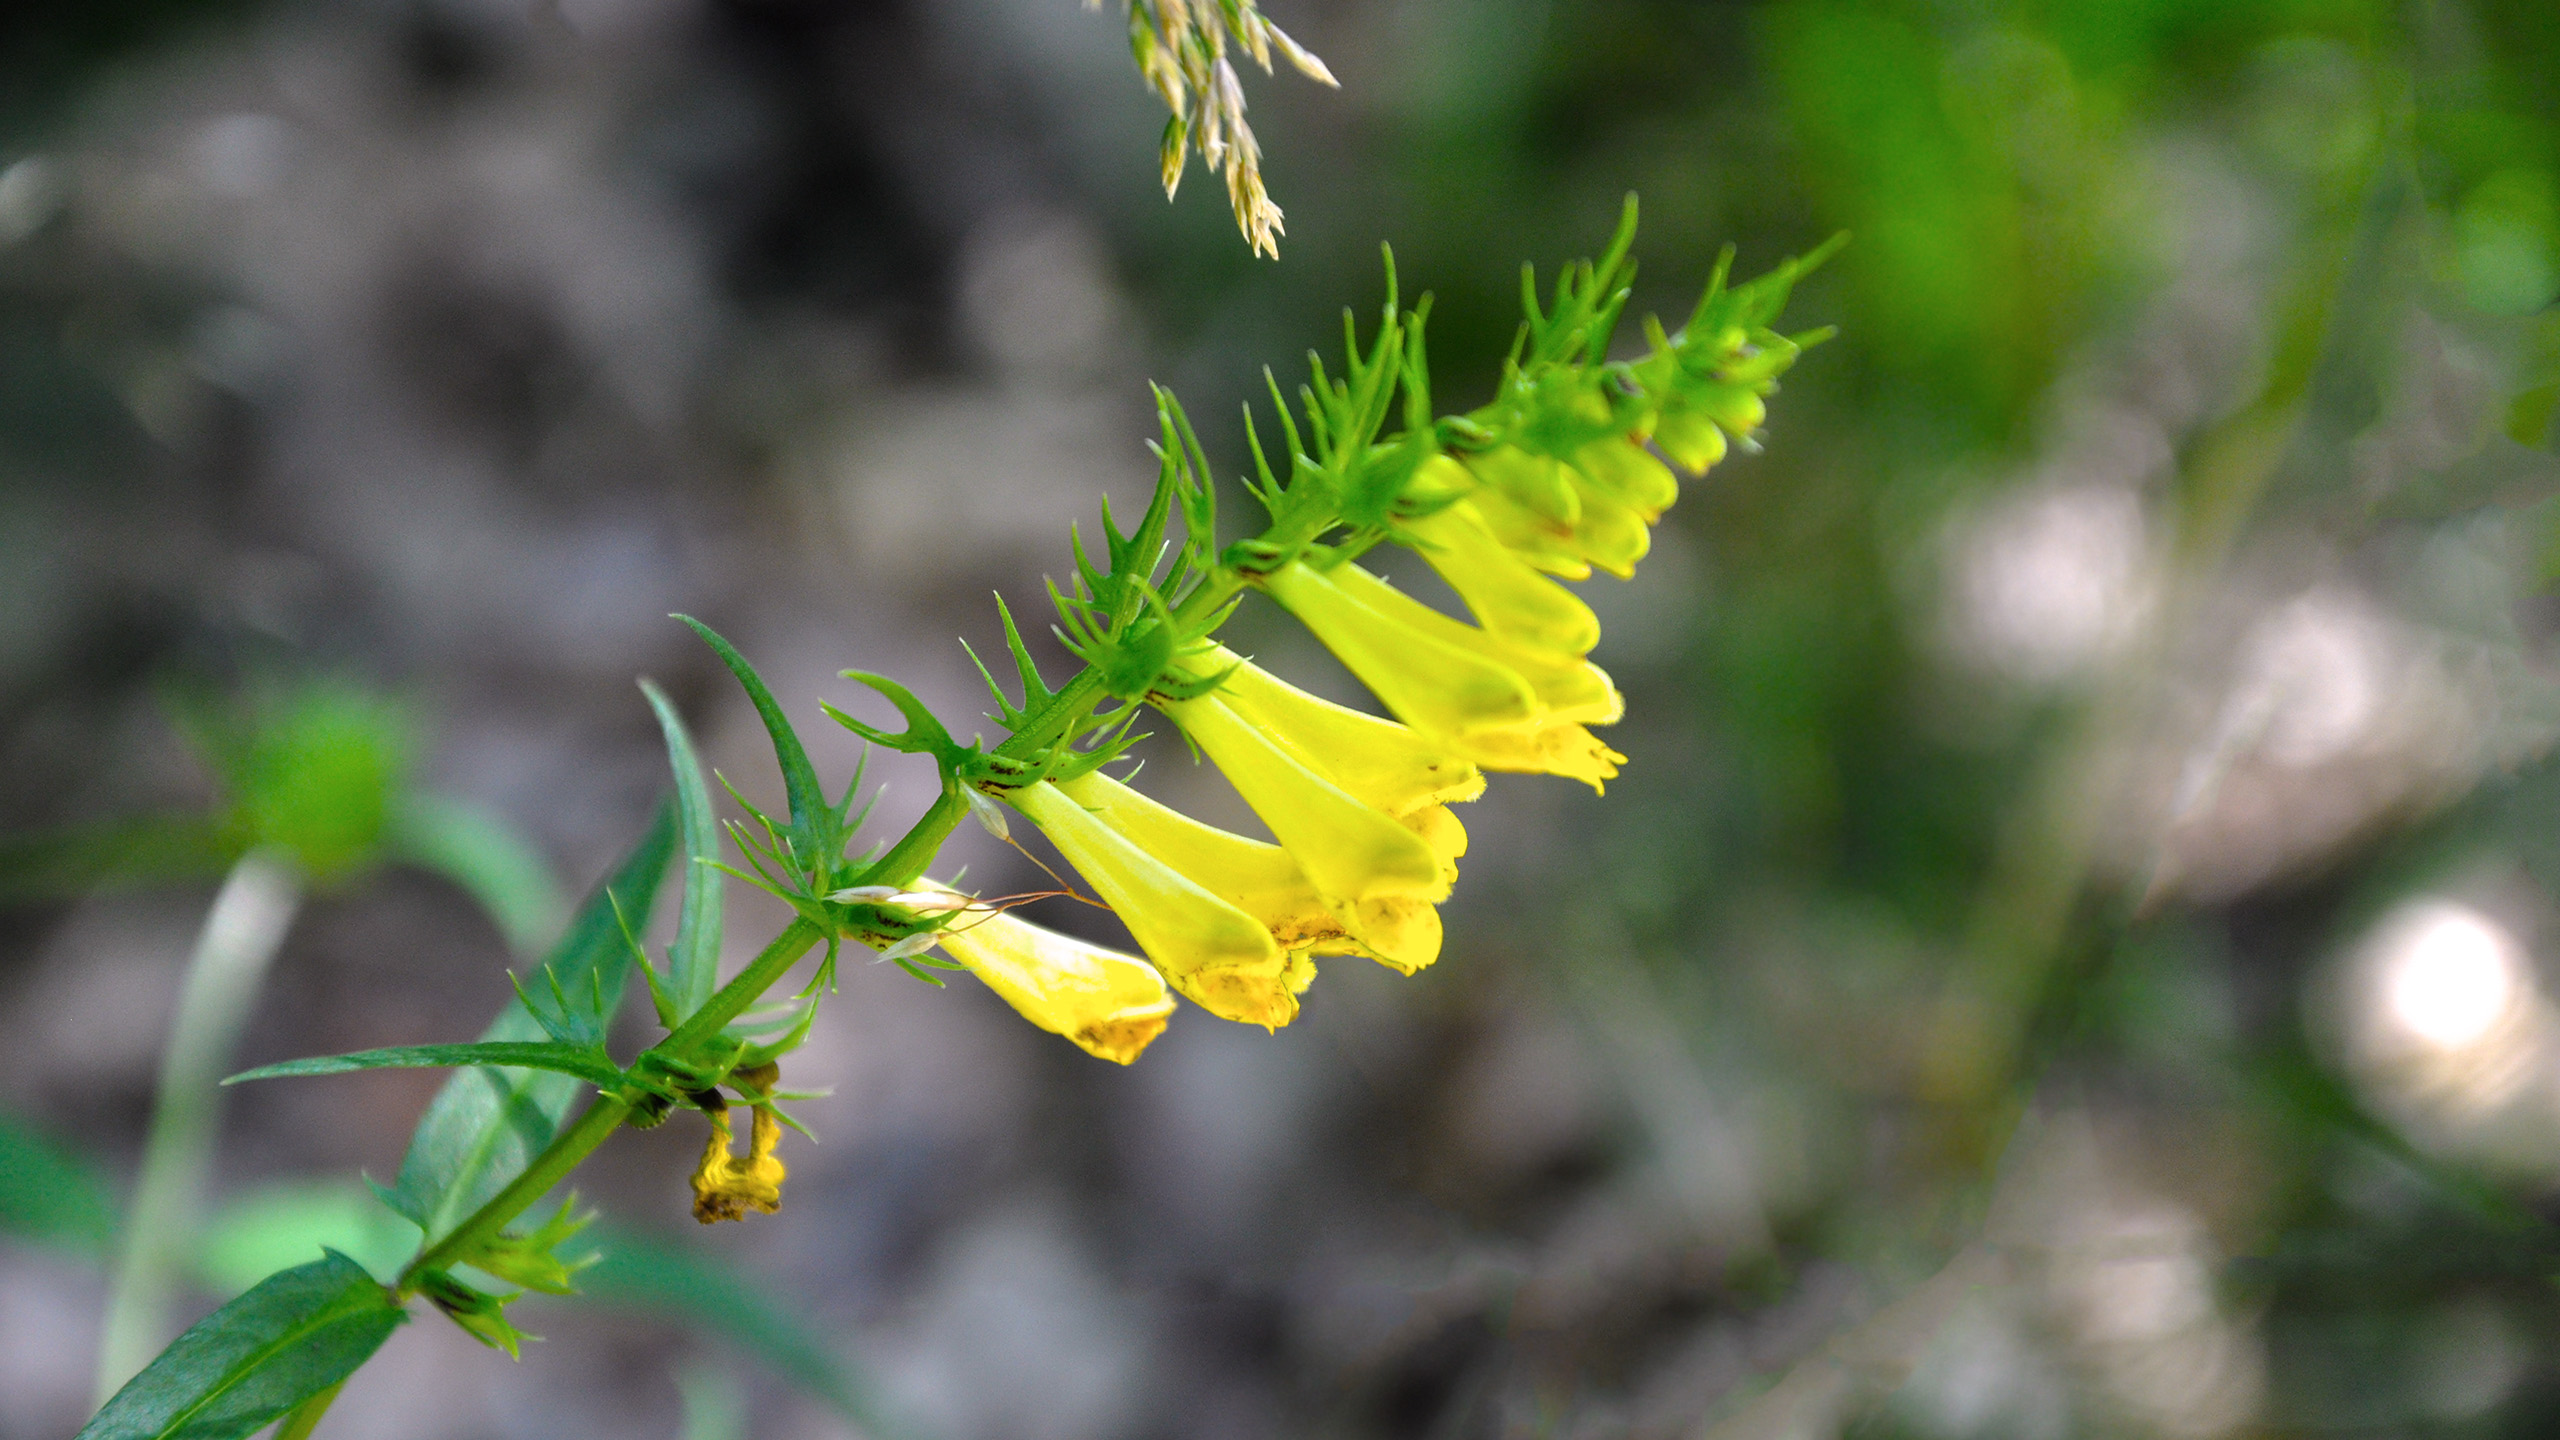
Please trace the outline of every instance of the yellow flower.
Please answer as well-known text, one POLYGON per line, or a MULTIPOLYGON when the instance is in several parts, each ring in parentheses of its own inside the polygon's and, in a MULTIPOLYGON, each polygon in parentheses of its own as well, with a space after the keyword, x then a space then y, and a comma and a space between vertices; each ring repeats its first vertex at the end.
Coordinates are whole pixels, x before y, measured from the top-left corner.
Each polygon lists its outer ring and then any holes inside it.
POLYGON ((1515 726, 1537 720, 1545 709, 1527 680, 1512 666, 1476 646, 1417 631, 1376 614, 1337 584, 1334 577, 1295 561, 1264 578, 1266 592, 1304 623, 1403 721, 1428 735, 1448 737, 1474 730, 1515 726))
POLYGON ((1623 715, 1624 702, 1605 673, 1585 659, 1536 650, 1440 614, 1357 565, 1343 564, 1322 573, 1297 562, 1269 576, 1270 593, 1306 624, 1403 720, 1433 737, 1452 740, 1477 732, 1562 723, 1612 723, 1623 715), (1465 656, 1517 683, 1530 696, 1530 707, 1471 712, 1426 692, 1415 667, 1399 663, 1399 657, 1424 650, 1465 656))
POLYGON ((1103 822, 1196 884, 1259 921, 1283 948, 1301 949, 1316 940, 1341 936, 1344 930, 1295 861, 1282 847, 1224 831, 1187 816, 1101 773, 1097 772, 1056 784, 1058 789, 1103 822))
POLYGON ((1289 983, 1290 961, 1270 933, 1255 917, 1193 882, 1046 781, 1004 792, 1001 797, 1033 821, 1117 914, 1147 956, 1173 987, 1221 1018, 1276 1027, 1293 1019, 1298 1005, 1289 983))
MULTIPOLYGON (((1462 598, 1479 623, 1489 631, 1526 646, 1578 656, 1588 653, 1598 641, 1601 626, 1590 607, 1501 542, 1473 505, 1458 504, 1406 523, 1405 528, 1419 543, 1420 553, 1462 598)), ((1444 456, 1426 464, 1459 468, 1444 456)))
POLYGON ((1344 564, 1322 573, 1296 563, 1271 576, 1273 594, 1316 633, 1390 708, 1435 744, 1484 769, 1558 774, 1600 787, 1625 759, 1592 736, 1585 725, 1613 723, 1623 715, 1624 700, 1605 673, 1585 659, 1535 650, 1444 616, 1355 565, 1344 564), (1432 649, 1471 656, 1521 682, 1536 702, 1528 714, 1506 713, 1499 720, 1466 713, 1429 692, 1394 657, 1432 649))
POLYGON ((1432 902, 1445 898, 1448 889, 1438 856, 1427 842, 1388 813, 1351 793, 1285 738, 1245 718, 1218 691, 1193 699, 1158 703, 1214 761, 1306 875, 1319 895, 1335 903, 1412 896, 1432 902))
POLYGON ((1067 1038, 1092 1055, 1126 1065, 1164 1030, 1175 1004, 1161 975, 1142 960, 1025 922, 1003 912, 958 914, 938 935, 943 949, 1034 1025, 1067 1038))
POLYGON ((1572 467, 1590 487, 1600 488, 1636 511, 1647 523, 1653 522, 1678 499, 1678 481, 1670 469, 1634 441, 1623 437, 1615 437, 1584 446, 1573 458, 1572 467))
POLYGON ((1278 737, 1347 792, 1401 819, 1420 807, 1471 801, 1484 793, 1483 775, 1444 746, 1404 725, 1330 702, 1290 685, 1224 647, 1212 644, 1184 662, 1196 676, 1226 675, 1217 695, 1239 716, 1278 737))

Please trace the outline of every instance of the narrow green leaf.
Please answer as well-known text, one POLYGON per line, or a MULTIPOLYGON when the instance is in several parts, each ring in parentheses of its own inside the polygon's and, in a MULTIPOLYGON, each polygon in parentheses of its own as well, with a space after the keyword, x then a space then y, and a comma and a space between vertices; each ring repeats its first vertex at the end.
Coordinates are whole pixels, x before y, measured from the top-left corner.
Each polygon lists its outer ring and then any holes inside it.
POLYGON ((723 637, 695 618, 679 614, 674 617, 694 630, 730 670, 749 697, 769 733, 784 783, 792 820, 792 841, 800 865, 836 863, 843 838, 833 822, 835 812, 827 805, 815 768, 789 720, 753 666, 723 637))
POLYGON ((739 1272, 693 1248, 628 1230, 610 1230, 601 1224, 586 1233, 599 1244, 600 1256, 577 1275, 582 1292, 595 1301, 680 1319, 743 1350, 871 1436, 885 1440, 914 1431, 887 1424, 873 1396, 873 1387, 852 1364, 834 1352, 821 1334, 739 1272))
POLYGON ((437 796, 408 795, 393 817, 388 843, 397 857, 451 879, 483 907, 518 955, 531 955, 556 936, 568 906, 548 865, 530 843, 501 818, 475 806, 437 796))
POLYGON ((96 1172, 58 1144, 21 1120, 0 1112, 0 1232, 36 1239, 82 1255, 103 1256, 115 1225, 115 1207, 96 1172))
POLYGON ((364 1363, 405 1317, 391 1293, 354 1261, 333 1251, 317 1261, 274 1275, 191 1327, 118 1392, 80 1432, 76 1440, 240 1440, 340 1381, 364 1363))
MULTIPOLYGON (((432 1244, 517 1176, 551 1139, 585 1086, 571 1076, 519 1068, 471 1068, 450 1079, 416 1128, 395 1184, 379 1193, 393 1208, 419 1225, 432 1244)), ((635 931, 645 927, 677 836, 676 810, 668 804, 606 887, 601 887, 583 906, 535 979, 543 989, 555 979, 568 1005, 597 1011, 584 1017, 602 1034, 626 987, 630 952, 614 907, 616 899, 635 931)), ((519 999, 510 1002, 482 1038, 492 1042, 536 1040, 545 1030, 519 999)))
POLYGON ((720 837, 696 749, 677 711, 652 682, 639 682, 661 725, 674 778, 685 866, 677 933, 670 955, 667 986, 680 1016, 689 1016, 709 999, 715 988, 721 938, 722 876, 716 865, 721 860, 720 837))
POLYGON ((339 1074, 375 1069, 483 1066, 539 1069, 574 1076, 607 1088, 622 1083, 623 1073, 600 1048, 573 1045, 554 1040, 534 1041, 494 1041, 381 1048, 332 1056, 299 1059, 261 1067, 227 1077, 225 1085, 264 1079, 339 1074))

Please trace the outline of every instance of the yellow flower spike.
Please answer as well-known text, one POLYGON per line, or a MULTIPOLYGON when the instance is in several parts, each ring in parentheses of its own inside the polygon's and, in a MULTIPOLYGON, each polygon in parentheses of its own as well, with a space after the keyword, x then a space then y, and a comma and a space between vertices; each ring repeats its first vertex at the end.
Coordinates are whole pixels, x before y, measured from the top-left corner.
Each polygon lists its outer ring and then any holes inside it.
POLYGON ((1337 913, 1364 900, 1409 896, 1435 902, 1448 894, 1438 857, 1418 834, 1338 785, 1289 744, 1242 717, 1216 692, 1193 699, 1158 703, 1214 761, 1337 913))
POLYGON ((1059 790, 1106 824, 1196 884, 1259 921, 1283 948, 1298 949, 1318 939, 1340 936, 1344 931, 1295 860, 1282 847, 1224 831, 1187 816, 1097 771, 1068 781, 1055 782, 1059 790))
POLYGON ((1327 701, 1281 680, 1222 646, 1213 644, 1185 662, 1200 679, 1223 673, 1226 678, 1216 693, 1228 708, 1294 749, 1301 758, 1360 800, 1400 818, 1418 807, 1470 801, 1481 795, 1486 785, 1480 771, 1441 744, 1407 726, 1327 701))
POLYGON ((1032 1024, 1066 1038, 1092 1055, 1127 1066, 1165 1029, 1175 1004, 1162 976, 1142 960, 1022 921, 1006 913, 960 915, 939 933, 942 948, 1032 1024))
POLYGON ((1404 526, 1421 544, 1420 553, 1465 602, 1473 615, 1487 630, 1530 647, 1578 656, 1588 653, 1599 640, 1600 624, 1589 606, 1501 542, 1474 507, 1457 504, 1404 526))
POLYGON ((1678 500, 1678 480, 1669 468, 1633 440, 1614 437, 1585 446, 1574 455, 1573 467, 1589 484, 1601 488, 1637 512, 1649 524, 1678 500))
MULTIPOLYGON (((1444 615, 1355 564, 1343 564, 1319 577, 1380 628, 1474 653, 1501 665, 1527 683, 1540 708, 1523 723, 1613 723, 1624 715, 1624 700, 1602 669, 1587 660, 1538 652, 1444 615)), ((1394 710, 1398 705, 1367 669, 1337 648, 1335 653, 1394 710)), ((1430 730, 1428 723, 1406 715, 1408 721, 1430 730)), ((1480 730, 1512 727, 1479 725, 1480 730)))
POLYGON ((1333 575, 1316 572, 1302 562, 1293 562, 1264 578, 1265 590, 1318 636, 1398 717, 1426 733, 1446 735, 1518 725, 1538 719, 1544 707, 1516 669, 1474 646, 1419 632, 1379 614, 1336 584, 1333 575))
POLYGON ((1298 1006, 1285 977, 1289 961, 1268 930, 1250 915, 1187 878, 1045 781, 1003 793, 1003 798, 1034 822, 1116 913, 1146 955, 1175 989, 1222 1018, 1274 1028, 1293 1020, 1298 1006))

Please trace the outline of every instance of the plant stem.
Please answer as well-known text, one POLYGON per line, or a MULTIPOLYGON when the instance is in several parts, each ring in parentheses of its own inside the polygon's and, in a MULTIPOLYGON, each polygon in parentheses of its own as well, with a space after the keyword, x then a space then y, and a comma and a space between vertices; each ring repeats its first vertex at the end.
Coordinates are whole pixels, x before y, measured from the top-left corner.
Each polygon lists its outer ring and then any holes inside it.
POLYGON ((651 1049, 654 1053, 684 1058, 757 1002, 822 936, 817 924, 800 917, 778 934, 753 961, 665 1039, 651 1049))
POLYGON ((237 860, 210 908, 190 960, 160 1070, 155 1106, 101 1332, 94 1400, 100 1406, 144 1366, 168 1339, 166 1313, 190 1242, 220 1114, 220 1082, 266 973, 299 907, 302 882, 291 862, 274 851, 254 850, 237 860))
POLYGON ((632 1107, 612 1096, 599 1096, 579 1118, 556 1136, 523 1172, 446 1236, 409 1263, 395 1288, 403 1299, 413 1292, 418 1278, 429 1271, 460 1262, 558 1184, 624 1122, 632 1107))

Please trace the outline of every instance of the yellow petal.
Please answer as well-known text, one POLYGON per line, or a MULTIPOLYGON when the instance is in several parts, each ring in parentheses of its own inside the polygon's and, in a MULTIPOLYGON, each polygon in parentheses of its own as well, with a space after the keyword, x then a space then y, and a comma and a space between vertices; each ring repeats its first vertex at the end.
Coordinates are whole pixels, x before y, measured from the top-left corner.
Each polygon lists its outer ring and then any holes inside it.
POLYGON ((1479 797, 1486 786, 1480 771, 1439 743, 1402 724, 1338 705, 1288 684, 1222 646, 1212 645, 1185 663, 1197 675, 1227 675, 1217 694, 1237 715, 1283 741, 1312 766, 1359 799, 1398 818, 1417 807, 1467 801, 1479 797))
POLYGON ((1627 758, 1605 745, 1580 724, 1567 723, 1520 727, 1506 731, 1480 733, 1451 742, 1479 766, 1493 771, 1552 774, 1584 782, 1597 791, 1605 790, 1602 782, 1615 777, 1627 758))
POLYGON ((1259 921, 1175 871, 1048 783, 1042 782, 1003 793, 1003 798, 1033 821, 1115 912, 1148 957, 1176 989, 1221 1018, 1276 1027, 1295 1017, 1297 1002, 1284 981, 1286 955, 1259 921))
POLYGON ((1357 569, 1347 565, 1322 573, 1295 561, 1268 576, 1263 583, 1269 593, 1320 638, 1400 719, 1429 734, 1452 735, 1478 729, 1502 728, 1537 720, 1544 710, 1530 686, 1513 667, 1460 638, 1419 632, 1408 622, 1410 611, 1379 612, 1371 596, 1355 595, 1340 583, 1340 572, 1357 569))
POLYGON ((1483 628, 1526 646, 1578 656, 1591 650, 1601 635, 1598 619, 1587 604, 1502 544, 1473 507, 1451 506, 1405 526, 1422 543, 1420 553, 1460 596, 1483 628))
POLYGON ((1315 940, 1340 935, 1343 930, 1296 862, 1279 846, 1226 832, 1175 810, 1097 771, 1056 785, 1058 789, 1115 830, 1204 889, 1258 920, 1282 948, 1300 948, 1315 940))
POLYGON ((1362 902, 1345 912, 1347 938, 1316 941, 1311 948, 1314 954, 1352 954, 1370 958, 1409 975, 1434 962, 1442 945, 1442 923, 1436 907, 1419 899, 1389 898, 1362 902))
POLYGON ((960 915, 941 933, 943 949, 1034 1025, 1069 1039, 1089 1053, 1126 1065, 1164 1029, 1175 1004, 1159 972, 1140 959, 1027 923, 1006 913, 960 915))
POLYGON ((1194 699, 1159 704, 1219 767, 1325 899, 1337 905, 1390 896, 1415 896, 1434 902, 1447 894, 1438 859, 1425 842, 1386 813, 1360 800, 1310 765, 1289 746, 1231 710, 1217 692, 1194 699))

